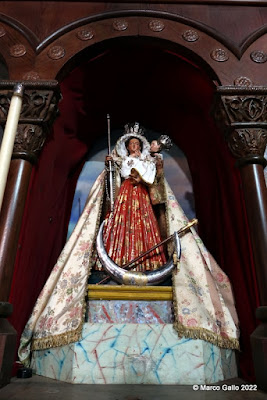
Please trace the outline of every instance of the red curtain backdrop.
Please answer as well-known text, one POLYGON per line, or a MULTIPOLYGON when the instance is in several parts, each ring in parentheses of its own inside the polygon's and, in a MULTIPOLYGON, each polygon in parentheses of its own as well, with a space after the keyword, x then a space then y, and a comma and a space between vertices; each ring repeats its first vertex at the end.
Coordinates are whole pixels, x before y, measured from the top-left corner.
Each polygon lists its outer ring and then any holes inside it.
POLYGON ((214 88, 212 81, 202 69, 180 57, 176 54, 165 49, 135 44, 124 46, 112 45, 96 57, 82 64, 65 77, 60 84, 63 98, 60 104, 60 115, 56 121, 32 175, 21 231, 10 300, 15 309, 10 320, 18 333, 18 340, 35 302, 65 242, 75 186, 87 152, 99 136, 106 135, 106 114, 111 113, 113 128, 123 128, 125 123, 137 120, 145 127, 169 134, 186 155, 192 175, 197 217, 199 221, 199 232, 205 244, 232 282, 241 328, 240 370, 243 378, 249 380, 254 379, 249 337, 256 327, 255 310, 259 304, 256 280, 239 172, 225 142, 222 134, 215 126, 210 114, 214 88))

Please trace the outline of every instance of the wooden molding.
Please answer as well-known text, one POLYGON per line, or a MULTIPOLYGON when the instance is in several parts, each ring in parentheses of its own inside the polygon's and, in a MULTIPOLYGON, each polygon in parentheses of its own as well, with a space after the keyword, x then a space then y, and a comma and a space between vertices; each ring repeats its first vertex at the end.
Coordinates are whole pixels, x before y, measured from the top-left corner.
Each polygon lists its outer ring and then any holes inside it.
MULTIPOLYGON (((110 3, 116 4, 121 3, 121 4, 132 3, 136 3, 143 4, 141 3, 150 4, 191 4, 200 5, 204 4, 213 5, 231 5, 242 6, 242 5, 246 6, 250 5, 255 6, 263 6, 267 5, 267 1, 263 0, 147 0, 149 1, 143 0, 112 0, 110 3)), ((106 0, 97 0, 93 1, 83 0, 79 0, 82 4, 83 2, 90 3, 106 3, 106 0)), ((76 3, 72 0, 57 0, 57 2, 62 2, 67 3, 71 2, 76 3)), ((43 2, 52 2, 49 0, 43 0, 43 2)), ((40 0, 31 0, 31 2, 38 1, 40 0)), ((12 0, 10 2, 15 2, 18 0, 12 0)))
POLYGON ((89 300, 128 300, 163 301, 171 301, 173 296, 172 293, 172 286, 142 286, 120 285, 99 285, 89 284, 88 287, 88 296, 89 300))

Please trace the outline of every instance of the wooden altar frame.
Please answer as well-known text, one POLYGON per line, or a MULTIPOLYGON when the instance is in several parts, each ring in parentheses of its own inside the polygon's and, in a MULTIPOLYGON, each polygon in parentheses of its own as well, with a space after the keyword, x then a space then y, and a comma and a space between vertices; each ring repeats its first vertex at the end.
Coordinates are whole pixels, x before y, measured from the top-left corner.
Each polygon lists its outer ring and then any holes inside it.
MULTIPOLYGON (((1 54, 11 82, 21 82, 37 84, 46 81, 61 81, 72 69, 80 55, 91 46, 110 39, 133 37, 146 37, 163 40, 180 48, 199 61, 203 67, 214 79, 214 83, 223 90, 217 92, 219 108, 223 109, 221 100, 227 97, 236 95, 236 89, 240 89, 239 95, 257 97, 260 88, 266 97, 266 58, 267 48, 266 39, 267 27, 263 24, 257 27, 238 44, 219 32, 206 22, 182 13, 188 5, 205 7, 206 12, 218 5, 229 8, 229 15, 232 6, 245 7, 246 15, 255 13, 256 7, 265 7, 267 2, 248 0, 226 0, 222 1, 210 0, 202 1, 156 0, 148 2, 124 1, 115 0, 107 5, 105 1, 76 3, 75 7, 84 7, 84 13, 80 18, 72 19, 72 14, 64 17, 60 26, 50 30, 38 25, 34 20, 32 25, 30 13, 40 4, 45 5, 46 2, 33 1, 24 6, 23 15, 19 13, 20 2, 13 1, 3 2, 0 6, 0 28, 1 54), (176 12, 171 6, 179 5, 176 12), (231 95, 227 89, 233 89, 231 95)), ((263 160, 249 158, 250 153, 245 151, 238 154, 236 158, 246 159, 242 166, 242 178, 245 190, 248 218, 257 257, 256 262, 259 284, 263 289, 261 294, 262 304, 266 305, 266 295, 267 273, 263 261, 267 251, 263 233, 267 230, 266 218, 267 212, 266 190, 263 174, 263 160)), ((18 241, 18 233, 14 236, 14 228, 7 223, 16 219, 16 230, 20 228, 31 170, 31 160, 23 158, 19 157, 12 161, 10 171, 13 178, 8 182, 3 228, 4 242, 0 234, 0 242, 4 247, 4 255, 8 255, 8 267, 3 268, 8 273, 0 283, 0 293, 6 296, 0 300, 6 301, 10 290, 18 241), (18 173, 23 169, 23 175, 18 173)), ((236 120, 227 121, 227 109, 221 112, 221 126, 228 125, 229 129, 235 129, 236 120)), ((71 6, 68 1, 53 2, 56 10, 62 4, 71 6)), ((260 121, 261 126, 265 129, 266 121, 260 121)), ((103 289, 106 294, 109 289, 103 289)))

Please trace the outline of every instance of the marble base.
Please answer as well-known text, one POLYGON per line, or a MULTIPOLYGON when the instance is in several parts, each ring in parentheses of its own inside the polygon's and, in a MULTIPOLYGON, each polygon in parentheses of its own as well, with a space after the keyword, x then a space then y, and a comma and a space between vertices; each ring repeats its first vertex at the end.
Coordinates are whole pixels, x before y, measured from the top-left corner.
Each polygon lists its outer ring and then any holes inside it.
POLYGON ((36 374, 71 383, 98 384, 162 384, 166 385, 177 384, 189 385, 194 384, 209 384, 232 378, 237 377, 237 371, 234 351, 220 348, 205 341, 182 338, 178 338, 177 333, 173 328, 172 324, 132 324, 84 323, 82 340, 78 342, 53 349, 33 351, 32 368, 36 374))
POLYGON ((174 319, 173 314, 171 301, 141 301, 131 300, 133 301, 125 300, 90 300, 86 315, 86 321, 92 323, 120 323, 157 324, 172 323, 174 319))

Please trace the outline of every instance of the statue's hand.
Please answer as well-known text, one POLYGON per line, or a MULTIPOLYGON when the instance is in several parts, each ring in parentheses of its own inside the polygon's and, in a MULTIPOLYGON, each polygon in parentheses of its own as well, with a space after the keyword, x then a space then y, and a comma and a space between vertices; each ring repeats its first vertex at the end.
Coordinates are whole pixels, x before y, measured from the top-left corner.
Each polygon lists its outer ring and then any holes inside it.
POLYGON ((129 176, 130 180, 132 184, 136 185, 141 182, 141 178, 138 172, 134 169, 133 170, 132 168, 131 173, 129 176))
POLYGON ((157 171, 159 169, 163 169, 163 160, 161 158, 157 158, 156 161, 156 165, 157 171))
POLYGON ((131 156, 134 156, 132 157, 137 158, 141 156, 141 154, 140 150, 137 150, 133 152, 132 151, 131 156))
POLYGON ((108 166, 109 161, 113 161, 113 160, 112 156, 108 155, 105 157, 105 165, 108 166))

